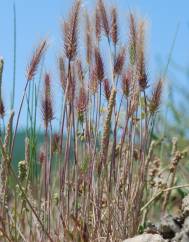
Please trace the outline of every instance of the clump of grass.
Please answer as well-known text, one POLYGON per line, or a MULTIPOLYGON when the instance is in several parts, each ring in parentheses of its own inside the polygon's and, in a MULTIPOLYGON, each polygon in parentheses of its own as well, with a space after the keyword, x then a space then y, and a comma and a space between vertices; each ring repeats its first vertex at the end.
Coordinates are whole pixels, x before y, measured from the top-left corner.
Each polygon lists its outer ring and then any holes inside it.
MULTIPOLYGON (((42 41, 34 53, 27 70, 26 83, 17 118, 13 138, 9 143, 9 148, 5 150, 2 139, 0 139, 1 151, 1 163, 3 167, 8 156, 9 163, 3 178, 6 183, 6 208, 1 200, 1 210, 6 221, 1 224, 2 238, 9 241, 43 241, 120 241, 136 234, 143 219, 147 214, 146 210, 151 194, 146 188, 154 183, 153 175, 158 172, 152 169, 149 175, 149 165, 159 167, 159 163, 154 161, 154 142, 151 143, 151 136, 157 112, 160 106, 163 83, 161 78, 151 90, 147 90, 150 85, 146 69, 145 50, 145 25, 143 20, 138 20, 133 13, 130 13, 129 22, 129 42, 122 43, 119 37, 121 29, 119 25, 119 15, 115 7, 108 9, 102 0, 98 0, 94 16, 94 21, 89 20, 89 15, 85 13, 85 53, 81 53, 79 42, 82 36, 80 26, 82 6, 80 1, 76 0, 68 19, 62 24, 64 48, 59 57, 59 64, 60 82, 62 89, 62 107, 58 133, 53 124, 53 119, 60 116, 54 112, 54 98, 52 98, 52 84, 49 72, 45 72, 41 103, 42 117, 44 124, 44 141, 40 148, 39 156, 37 159, 36 130, 32 123, 26 134, 26 151, 25 160, 19 162, 19 171, 17 175, 11 165, 21 111, 25 100, 29 101, 28 96, 30 89, 28 85, 33 82, 40 62, 46 50, 47 44, 46 40, 42 41), (17 185, 16 193, 7 181, 11 175, 17 185), (37 161, 38 167, 37 174, 33 175, 33 164, 37 161), (105 63, 110 63, 110 74, 106 69, 105 63), (102 49, 102 44, 107 41, 106 49, 102 49), (110 53, 107 58, 106 53, 110 53)), ((175 174, 177 162, 181 158, 175 151, 170 171, 172 175, 169 188, 174 185, 175 174)), ((162 210, 165 210, 170 193, 169 189, 165 194, 162 210)), ((29 115, 32 121, 35 115, 31 112, 28 103, 29 115)), ((38 106, 37 96, 34 103, 38 106)))

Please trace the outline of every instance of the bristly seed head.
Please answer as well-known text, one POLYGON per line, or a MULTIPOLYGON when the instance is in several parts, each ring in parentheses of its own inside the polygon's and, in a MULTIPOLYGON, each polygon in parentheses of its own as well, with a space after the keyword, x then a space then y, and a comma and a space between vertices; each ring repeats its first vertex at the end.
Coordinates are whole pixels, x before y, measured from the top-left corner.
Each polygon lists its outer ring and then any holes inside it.
POLYGON ((145 48, 144 44, 145 40, 144 34, 144 22, 142 21, 140 21, 139 24, 138 38, 137 45, 137 64, 138 78, 139 84, 141 91, 144 91, 148 86, 148 79, 146 71, 145 54, 145 48))
POLYGON ((89 16, 90 15, 86 14, 86 28, 85 32, 86 30, 85 36, 86 34, 85 40, 86 38, 85 42, 86 40, 86 60, 89 65, 90 65, 92 61, 93 45, 93 39, 92 32, 93 34, 92 29, 91 23, 89 17, 89 16))
POLYGON ((134 65, 136 60, 136 55, 137 39, 137 27, 134 15, 131 12, 130 17, 130 38, 129 43, 130 41, 129 45, 130 59, 131 66, 132 65, 134 65))
POLYGON ((22 162, 21 160, 18 164, 18 177, 21 182, 23 182, 27 177, 28 169, 28 165, 26 161, 24 159, 22 162))
POLYGON ((95 16, 95 30, 96 38, 97 42, 99 42, 101 37, 101 32, 102 28, 101 24, 101 20, 99 12, 99 6, 96 7, 95 16))
POLYGON ((3 119, 5 115, 5 110, 4 103, 2 97, 2 78, 4 65, 4 61, 2 57, 0 57, 0 117, 3 119))
POLYGON ((103 134, 101 142, 100 160, 99 166, 98 167, 98 171, 99 175, 101 174, 102 170, 102 166, 106 164, 108 154, 108 150, 110 134, 111 120, 112 116, 113 108, 115 104, 116 98, 116 90, 113 88, 112 88, 108 104, 108 109, 106 119, 104 123, 103 134))
POLYGON ((2 57, 0 57, 0 89, 1 87, 2 75, 3 73, 4 61, 2 57))
POLYGON ((78 113, 84 113, 87 109, 88 101, 88 97, 86 93, 86 91, 84 87, 81 87, 79 93, 79 95, 76 102, 77 109, 78 113))
POLYGON ((111 89, 110 84, 108 79, 106 79, 108 78, 104 79, 103 83, 104 89, 104 93, 107 100, 108 102, 111 94, 111 89))
POLYGON ((99 10, 102 24, 103 29, 108 40, 109 40, 110 35, 110 31, 109 20, 107 12, 105 6, 103 2, 103 0, 99 0, 98 5, 99 10))
POLYGON ((118 19, 117 10, 115 7, 113 7, 111 13, 111 34, 110 32, 112 40, 115 46, 117 44, 118 40, 118 21, 117 17, 118 19))
POLYGON ((44 95, 42 99, 42 114, 44 122, 45 128, 47 129, 50 122, 53 120, 54 116, 52 100, 51 89, 51 79, 49 74, 47 73, 46 72, 44 79, 44 95))
POLYGON ((79 17, 79 13, 81 4, 81 0, 77 0, 75 3, 74 7, 72 9, 69 20, 64 22, 63 28, 64 30, 64 43, 65 51, 67 58, 71 61, 74 59, 77 54, 78 40, 78 31, 79 17))
POLYGON ((124 47, 122 47, 119 52, 114 65, 114 74, 120 75, 123 69, 125 62, 126 52, 126 48, 124 47))
POLYGON ((56 134, 53 134, 52 141, 52 152, 53 154, 57 152, 59 150, 60 144, 60 135, 58 133, 54 133, 56 134))
POLYGON ((0 117, 3 119, 5 115, 5 109, 4 104, 2 98, 0 100, 0 117))
POLYGON ((95 95, 96 91, 97 93, 98 87, 98 81, 96 72, 96 68, 93 67, 90 74, 90 78, 89 89, 91 91, 92 95, 95 95))
POLYGON ((67 81, 65 66, 64 59, 63 57, 59 57, 59 61, 58 59, 59 63, 59 66, 60 80, 61 85, 64 91, 66 90, 66 79, 67 81))
POLYGON ((81 83, 82 83, 84 79, 84 75, 83 68, 81 60, 78 59, 76 63, 77 67, 77 71, 78 77, 81 83))
POLYGON ((125 71, 122 76, 122 86, 123 94, 126 96, 124 97, 128 97, 130 93, 131 76, 131 74, 130 70, 126 71, 125 71))
POLYGON ((67 99, 69 103, 74 103, 75 96, 76 82, 75 66, 72 66, 71 68, 70 75, 68 77, 68 92, 67 99))
POLYGON ((131 118, 132 118, 132 117, 137 109, 138 108, 139 96, 139 88, 137 85, 132 91, 131 95, 130 96, 130 102, 128 110, 128 117, 131 118))
POLYGON ((149 109, 150 113, 153 114, 157 112, 159 108, 161 102, 162 88, 163 82, 161 78, 156 84, 154 90, 153 89, 151 100, 150 98, 149 109))
POLYGON ((47 47, 47 42, 46 40, 42 40, 37 49, 35 50, 31 60, 27 68, 27 72, 26 77, 28 81, 29 81, 33 79, 35 75, 39 64, 42 57, 43 56, 45 51, 47 47))
POLYGON ((97 78, 100 82, 101 81, 104 79, 104 66, 102 58, 100 52, 98 48, 95 48, 95 63, 96 67, 94 68, 96 68, 96 72, 97 78))
POLYGON ((38 156, 39 160, 39 161, 41 165, 45 163, 46 159, 46 157, 45 150, 43 146, 41 146, 39 152, 39 158, 38 156))

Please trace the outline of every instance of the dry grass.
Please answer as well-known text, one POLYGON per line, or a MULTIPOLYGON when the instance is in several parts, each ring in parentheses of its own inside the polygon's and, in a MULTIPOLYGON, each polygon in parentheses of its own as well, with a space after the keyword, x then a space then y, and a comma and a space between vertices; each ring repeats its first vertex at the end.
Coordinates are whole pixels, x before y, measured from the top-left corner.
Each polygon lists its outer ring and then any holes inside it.
MULTIPOLYGON (((151 91, 147 90, 150 86, 146 69, 145 52, 145 28, 143 20, 137 20, 134 14, 130 13, 129 23, 130 31, 129 43, 121 43, 119 36, 120 32, 119 15, 115 6, 108 11, 102 0, 98 0, 93 22, 86 13, 85 16, 86 25, 85 34, 85 42, 86 46, 84 53, 80 53, 79 40, 82 36, 79 28, 83 9, 80 1, 76 1, 68 19, 62 24, 64 47, 64 54, 60 55, 59 62, 60 82, 62 89, 62 113, 60 123, 59 132, 55 133, 53 129, 53 118, 57 116, 53 109, 52 86, 51 77, 47 72, 44 76, 44 85, 41 103, 42 117, 44 121, 44 142, 40 149, 40 153, 37 159, 39 175, 33 176, 32 171, 33 162, 36 158, 37 148, 33 143, 33 136, 26 135, 25 150, 25 159, 18 164, 18 176, 12 168, 13 152, 22 107, 28 91, 28 84, 34 78, 39 64, 46 48, 46 41, 42 41, 36 50, 27 69, 27 74, 25 90, 17 117, 15 130, 10 129, 13 114, 7 126, 7 133, 0 138, 1 160, 1 197, 0 220, 1 238, 5 241, 79 241, 120 241, 137 233, 140 225, 147 216, 148 200, 163 189, 167 188, 154 179, 161 166, 153 154, 156 143, 151 142, 151 136, 157 112, 160 106, 163 81, 159 80, 151 91), (110 63, 110 73, 106 71, 105 63, 110 63), (101 43, 107 41, 106 49, 102 50, 101 43), (15 186, 9 185, 10 178, 14 180, 15 186)), ((170 189, 174 184, 177 162, 182 158, 182 154, 174 150, 171 162, 170 175, 166 184, 170 189)), ((169 199, 170 190, 166 190, 162 210, 165 210, 169 199)))

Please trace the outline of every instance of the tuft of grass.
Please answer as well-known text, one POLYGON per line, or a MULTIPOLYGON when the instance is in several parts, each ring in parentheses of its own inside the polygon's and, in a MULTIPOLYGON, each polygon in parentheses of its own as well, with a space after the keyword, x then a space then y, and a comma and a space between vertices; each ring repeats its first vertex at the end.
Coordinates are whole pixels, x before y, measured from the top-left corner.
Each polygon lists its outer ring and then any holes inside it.
POLYGON ((44 84, 40 95, 39 90, 40 81, 34 79, 47 48, 47 41, 43 40, 35 50, 26 71, 26 83, 17 116, 12 139, 8 136, 13 117, 11 117, 5 131, 1 130, 0 144, 1 156, 1 181, 3 185, 1 191, 0 211, 2 219, 0 226, 0 238, 6 241, 84 241, 120 241, 138 233, 140 227, 153 211, 150 206, 157 198, 163 201, 161 210, 165 211, 170 198, 170 193, 175 184, 175 175, 179 163, 183 158, 186 152, 177 150, 175 141, 173 144, 172 158, 168 168, 161 167, 157 150, 160 143, 152 141, 152 132, 161 101, 163 85, 162 79, 158 80, 152 90, 148 90, 151 84, 147 76, 145 53, 145 28, 143 20, 138 20, 134 13, 130 13, 129 22, 129 41, 122 43, 119 36, 121 30, 118 19, 119 14, 115 6, 109 10, 102 0, 98 0, 93 21, 89 17, 85 11, 85 23, 84 42, 86 48, 80 49, 79 44, 83 36, 83 32, 80 27, 83 10, 81 1, 77 0, 74 5, 68 18, 62 25, 63 41, 58 61, 59 81, 61 85, 62 99, 60 114, 54 113, 54 99, 52 95, 53 79, 47 70, 44 74, 44 84), (20 116, 25 100, 27 107, 27 129, 25 135, 25 157, 18 162, 18 174, 13 167, 15 146, 21 142, 17 139, 20 116), (40 104, 39 99, 41 94, 41 115, 44 122, 44 134, 38 140, 36 113, 40 104), (60 116, 59 127, 54 126, 54 119, 60 116), (111 78, 105 64, 110 64, 111 78), (106 39, 108 43, 104 50, 102 47, 106 39), (111 53, 110 60, 106 53, 111 53))

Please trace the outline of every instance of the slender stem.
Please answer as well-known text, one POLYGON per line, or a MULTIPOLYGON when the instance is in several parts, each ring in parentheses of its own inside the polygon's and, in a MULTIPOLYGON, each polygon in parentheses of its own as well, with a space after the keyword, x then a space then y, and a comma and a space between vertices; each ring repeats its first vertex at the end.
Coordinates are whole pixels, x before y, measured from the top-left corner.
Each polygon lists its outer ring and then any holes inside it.
POLYGON ((11 103, 11 110, 15 109, 14 108, 15 92, 16 75, 16 51, 17 43, 16 28, 16 8, 15 1, 13 5, 13 9, 14 21, 13 19, 14 25, 14 51, 13 66, 13 81, 12 88, 11 103))
POLYGON ((27 89, 29 82, 29 80, 27 80, 24 90, 23 96, 22 97, 20 106, 16 122, 15 130, 14 133, 12 143, 10 154, 10 159, 11 161, 13 157, 14 143, 15 145, 16 136, 18 128, 18 126, 19 122, 22 109, 24 101, 24 99, 26 95, 27 89))
POLYGON ((186 185, 181 185, 175 186, 165 189, 161 190, 148 201, 140 210, 142 212, 155 200, 160 196, 161 196, 162 193, 176 189, 184 188, 189 187, 189 184, 184 184, 186 185))

